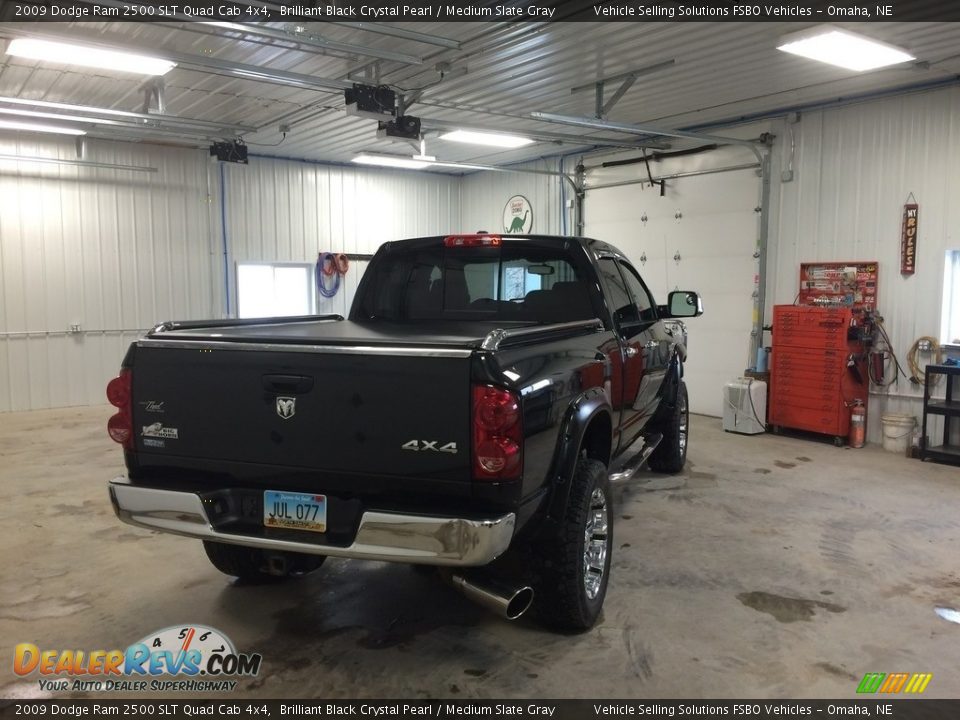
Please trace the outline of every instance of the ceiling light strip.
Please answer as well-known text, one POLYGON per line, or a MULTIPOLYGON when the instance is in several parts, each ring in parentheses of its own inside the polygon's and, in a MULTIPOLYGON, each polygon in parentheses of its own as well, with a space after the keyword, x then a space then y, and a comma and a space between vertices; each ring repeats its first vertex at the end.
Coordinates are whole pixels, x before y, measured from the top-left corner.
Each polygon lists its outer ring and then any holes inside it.
POLYGON ((0 132, 4 131, 23 132, 36 132, 77 136, 85 135, 86 131, 80 128, 29 122, 6 120, 0 119, 0 132))
POLYGON ((901 48, 843 29, 830 25, 822 25, 783 37, 777 49, 792 54, 850 70, 861 72, 904 63, 917 59, 901 48))
POLYGON ((103 69, 119 72, 155 76, 163 76, 174 67, 175 63, 165 59, 100 47, 95 47, 54 40, 47 40, 36 38, 16 38, 7 45, 6 53, 12 56, 48 62, 103 69))
POLYGON ((352 82, 278 70, 224 60, 215 57, 199 56, 167 49, 139 47, 113 42, 105 43, 102 39, 63 33, 47 28, 38 31, 31 28, 0 24, 0 37, 31 37, 131 52, 148 52, 155 57, 175 62, 178 66, 280 85, 317 90, 343 90, 354 87, 352 82))
POLYGON ((470 144, 509 149, 514 149, 534 144, 535 140, 517 135, 459 129, 440 134, 438 139, 470 144))
POLYGON ((412 157, 371 153, 360 153, 351 160, 358 164, 416 170, 423 169, 433 164, 433 161, 423 159, 419 160, 412 157))

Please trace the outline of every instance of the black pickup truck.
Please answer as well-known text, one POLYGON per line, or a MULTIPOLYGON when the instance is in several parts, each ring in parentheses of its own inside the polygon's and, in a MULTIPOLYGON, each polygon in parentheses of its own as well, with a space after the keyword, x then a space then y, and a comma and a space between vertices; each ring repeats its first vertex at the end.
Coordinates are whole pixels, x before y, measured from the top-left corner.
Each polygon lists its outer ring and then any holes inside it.
POLYGON ((610 576, 613 524, 610 481, 629 477, 646 462, 653 470, 676 474, 684 465, 688 439, 688 403, 683 374, 687 337, 681 319, 702 313, 696 292, 671 292, 666 305, 656 305, 639 274, 615 247, 591 239, 541 236, 499 236, 484 233, 394 241, 379 248, 360 282, 350 315, 163 323, 131 345, 106 395, 117 411, 107 425, 112 438, 123 445, 127 475, 110 481, 110 498, 120 520, 151 529, 201 539, 212 564, 224 573, 251 581, 292 576, 317 569, 328 556, 439 566, 445 577, 470 597, 512 619, 535 603, 547 625, 567 629, 589 629, 600 614, 610 576))

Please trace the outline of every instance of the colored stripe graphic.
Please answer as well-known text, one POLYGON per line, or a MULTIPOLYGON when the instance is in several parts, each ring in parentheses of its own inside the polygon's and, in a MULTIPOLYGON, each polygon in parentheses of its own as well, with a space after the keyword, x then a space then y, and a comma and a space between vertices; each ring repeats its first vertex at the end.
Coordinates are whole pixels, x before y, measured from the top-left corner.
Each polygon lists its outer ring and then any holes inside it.
POLYGON ((855 691, 860 694, 872 694, 877 693, 892 694, 901 693, 920 694, 924 692, 933 677, 933 673, 899 673, 866 673, 855 691))
POLYGON ((887 676, 883 673, 866 673, 856 691, 858 693, 863 693, 872 694, 877 692, 884 679, 887 676))
POLYGON ((887 678, 879 690, 880 693, 898 693, 903 687, 909 676, 907 673, 892 673, 887 676, 887 678))
POLYGON ((914 673, 903 692, 916 694, 923 693, 932 678, 932 673, 914 673))

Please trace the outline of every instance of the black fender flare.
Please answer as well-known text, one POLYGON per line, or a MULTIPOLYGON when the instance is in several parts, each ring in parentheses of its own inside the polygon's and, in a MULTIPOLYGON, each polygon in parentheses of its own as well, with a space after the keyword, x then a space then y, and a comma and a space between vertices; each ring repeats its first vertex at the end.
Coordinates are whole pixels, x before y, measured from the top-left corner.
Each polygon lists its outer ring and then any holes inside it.
MULTIPOLYGON (((586 432, 594 420, 605 415, 611 424, 611 438, 613 427, 613 411, 608 397, 603 387, 593 387, 578 395, 568 406, 561 423, 554 457, 548 477, 549 489, 546 510, 546 519, 548 523, 560 521, 564 517, 569 496, 569 489, 579 458, 586 432)), ((607 463, 613 447, 607 450, 607 463)))
POLYGON ((674 352, 669 365, 666 380, 669 385, 670 398, 671 406, 676 403, 679 386, 684 374, 683 367, 683 362, 685 359, 685 352, 681 353, 678 348, 674 352))
POLYGON ((683 355, 675 349, 660 389, 660 402, 652 418, 648 423, 648 427, 655 428, 665 421, 676 404, 680 385, 684 374, 683 369, 683 355))

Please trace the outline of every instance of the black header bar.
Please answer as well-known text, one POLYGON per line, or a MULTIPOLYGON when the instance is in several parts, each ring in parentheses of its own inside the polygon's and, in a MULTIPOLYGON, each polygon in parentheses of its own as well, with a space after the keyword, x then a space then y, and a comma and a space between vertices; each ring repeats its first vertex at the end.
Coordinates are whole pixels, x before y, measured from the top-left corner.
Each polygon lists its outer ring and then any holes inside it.
POLYGON ((880 694, 865 698, 829 700, 572 700, 286 700, 185 698, 119 700, 108 698, 97 700, 0 700, 0 720, 27 717, 56 718, 94 718, 110 716, 164 718, 168 720, 199 718, 210 720, 253 718, 300 720, 307 718, 356 718, 372 720, 453 720, 457 718, 512 717, 522 720, 603 720, 683 718, 713 718, 757 720, 797 720, 862 717, 884 720, 953 720, 960 716, 960 700, 891 699, 880 694))
POLYGON ((666 0, 610 0, 594 2, 579 0, 504 0, 500 2, 477 0, 473 2, 430 0, 249 0, 242 2, 227 0, 141 0, 0 0, 0 22, 93 22, 116 21, 153 22, 211 21, 228 22, 342 21, 413 22, 571 22, 701 22, 705 21, 834 23, 843 22, 936 21, 960 21, 960 3, 941 0, 833 0, 782 0, 778 2, 746 2, 739 0, 705 0, 685 2, 666 0))

